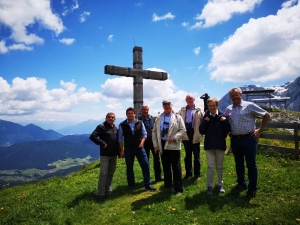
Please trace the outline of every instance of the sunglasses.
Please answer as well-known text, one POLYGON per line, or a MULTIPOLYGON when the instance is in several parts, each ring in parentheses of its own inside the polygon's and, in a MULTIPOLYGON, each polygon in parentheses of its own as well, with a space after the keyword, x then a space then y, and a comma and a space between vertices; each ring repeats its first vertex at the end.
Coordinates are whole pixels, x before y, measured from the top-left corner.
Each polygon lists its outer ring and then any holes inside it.
POLYGON ((105 118, 111 119, 109 118, 113 119, 116 117, 113 116, 108 116, 105 118))

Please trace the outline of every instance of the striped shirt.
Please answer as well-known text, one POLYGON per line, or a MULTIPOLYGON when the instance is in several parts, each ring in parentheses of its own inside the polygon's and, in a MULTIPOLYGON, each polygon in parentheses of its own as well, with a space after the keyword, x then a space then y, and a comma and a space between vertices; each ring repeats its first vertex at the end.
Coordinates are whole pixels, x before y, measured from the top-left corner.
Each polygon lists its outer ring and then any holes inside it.
POLYGON ((232 135, 242 135, 247 134, 254 131, 256 127, 256 123, 255 116, 259 116, 260 117, 264 116, 267 112, 263 109, 261 108, 257 105, 251 102, 241 100, 241 102, 239 105, 235 106, 233 104, 227 107, 223 115, 230 119, 231 131, 232 135))

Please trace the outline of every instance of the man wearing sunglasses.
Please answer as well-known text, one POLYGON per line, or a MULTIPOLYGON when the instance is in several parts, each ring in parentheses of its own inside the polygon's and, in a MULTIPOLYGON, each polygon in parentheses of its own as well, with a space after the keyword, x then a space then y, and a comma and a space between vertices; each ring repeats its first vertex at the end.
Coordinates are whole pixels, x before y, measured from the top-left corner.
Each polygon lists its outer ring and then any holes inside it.
POLYGON ((117 135, 117 128, 114 124, 115 119, 115 114, 111 112, 107 113, 105 123, 99 124, 90 136, 90 140, 91 140, 96 144, 100 146, 100 173, 98 183, 98 202, 103 203, 105 200, 105 195, 112 191, 111 185, 113 176, 116 168, 117 157, 119 153, 119 149, 117 135))

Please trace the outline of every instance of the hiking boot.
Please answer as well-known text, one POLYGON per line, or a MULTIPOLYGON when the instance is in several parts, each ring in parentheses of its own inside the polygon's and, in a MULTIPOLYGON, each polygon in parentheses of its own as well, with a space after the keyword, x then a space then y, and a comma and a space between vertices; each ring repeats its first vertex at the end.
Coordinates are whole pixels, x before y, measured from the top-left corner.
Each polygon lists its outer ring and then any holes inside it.
POLYGON ((207 191, 206 190, 207 195, 212 195, 213 194, 213 190, 212 187, 208 186, 207 191))
POLYGON ((245 197, 250 199, 255 198, 256 194, 256 191, 254 190, 248 190, 245 196, 245 197))
POLYGON ((145 189, 152 192, 156 191, 156 187, 155 189, 152 185, 148 185, 150 186, 145 187, 145 189))

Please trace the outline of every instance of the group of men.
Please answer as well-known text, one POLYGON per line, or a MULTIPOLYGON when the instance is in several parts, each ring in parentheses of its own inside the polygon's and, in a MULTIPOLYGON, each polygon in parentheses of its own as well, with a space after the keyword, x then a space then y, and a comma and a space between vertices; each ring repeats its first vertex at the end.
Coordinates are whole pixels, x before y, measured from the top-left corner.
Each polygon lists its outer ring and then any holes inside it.
MULTIPOLYGON (((149 113, 149 106, 143 106, 141 110, 141 114, 136 120, 136 113, 134 108, 130 107, 126 110, 126 115, 127 119, 120 123, 118 129, 114 124, 115 119, 115 114, 111 112, 106 115, 106 119, 103 124, 99 124, 90 136, 90 138, 95 144, 100 145, 100 172, 98 184, 98 202, 104 202, 107 194, 112 191, 111 185, 116 166, 117 157, 125 158, 128 189, 134 189, 135 185, 134 166, 134 160, 136 156, 142 171, 145 189, 149 191, 156 191, 151 182, 150 178, 149 159, 151 150, 153 158, 153 164, 155 180, 157 182, 164 181, 164 188, 169 189, 173 187, 176 196, 180 196, 183 191, 181 161, 180 150, 182 141, 186 153, 184 158, 185 170, 185 175, 184 179, 188 179, 192 177, 196 180, 200 180, 200 144, 202 137, 199 132, 199 128, 203 115, 201 109, 195 106, 195 99, 193 95, 189 94, 185 98, 187 105, 181 108, 178 113, 173 112, 172 103, 169 99, 162 101, 163 111, 155 120, 149 113), (164 177, 162 177, 162 172, 160 164, 162 164, 164 177)), ((256 139, 264 129, 269 119, 269 114, 255 104, 248 102, 242 100, 242 91, 238 88, 234 88, 230 90, 229 94, 233 104, 227 107, 225 112, 232 125, 231 134, 231 146, 235 158, 237 177, 237 190, 241 191, 247 189, 250 194, 250 197, 254 197, 257 189, 257 170, 255 158, 256 152, 256 139), (255 114, 263 117, 261 125, 259 129, 255 129, 255 114), (244 163, 244 157, 245 158, 248 171, 249 186, 246 185, 244 163)))

